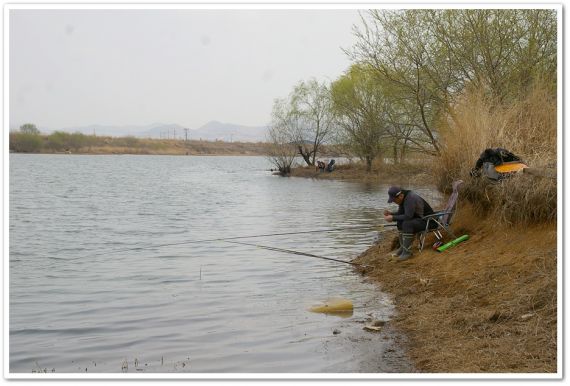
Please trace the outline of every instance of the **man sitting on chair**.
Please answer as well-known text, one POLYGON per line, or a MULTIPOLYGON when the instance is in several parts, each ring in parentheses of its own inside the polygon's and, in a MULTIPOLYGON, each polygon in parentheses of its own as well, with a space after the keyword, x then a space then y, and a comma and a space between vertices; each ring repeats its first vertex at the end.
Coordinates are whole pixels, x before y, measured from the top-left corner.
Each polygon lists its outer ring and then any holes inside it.
POLYGON ((412 257, 412 245, 415 234, 425 230, 427 223, 422 217, 435 213, 430 205, 420 196, 414 192, 409 190, 404 190, 396 186, 391 186, 388 191, 389 198, 388 203, 394 202, 399 205, 398 211, 394 213, 387 210, 384 211, 384 219, 389 222, 396 221, 399 232, 399 249, 394 252, 391 256, 398 257, 398 261, 403 261, 412 257))

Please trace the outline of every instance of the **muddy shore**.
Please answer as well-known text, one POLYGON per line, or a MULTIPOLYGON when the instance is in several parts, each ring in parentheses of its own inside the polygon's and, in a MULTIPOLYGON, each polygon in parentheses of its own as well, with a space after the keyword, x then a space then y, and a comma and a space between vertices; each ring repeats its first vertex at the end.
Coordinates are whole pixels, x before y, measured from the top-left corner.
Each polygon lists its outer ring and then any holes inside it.
MULTIPOLYGON (((469 240, 442 253, 430 249, 434 239, 428 239, 425 249, 420 254, 415 241, 413 258, 404 262, 396 262, 389 258, 397 238, 396 231, 381 233, 377 243, 359 256, 353 261, 374 267, 359 271, 378 284, 382 291, 392 295, 396 306, 396 315, 390 322, 390 327, 406 335, 405 352, 418 372, 431 373, 555 373, 557 369, 557 230, 556 223, 527 226, 500 227, 491 219, 476 217, 468 202, 460 202, 453 228, 457 235, 469 234, 469 240)), ((347 180, 363 180, 385 184, 429 183, 429 178, 418 169, 411 167, 404 176, 394 177, 389 169, 382 173, 368 173, 342 168, 332 173, 316 173, 307 167, 295 170, 292 176, 347 180)))

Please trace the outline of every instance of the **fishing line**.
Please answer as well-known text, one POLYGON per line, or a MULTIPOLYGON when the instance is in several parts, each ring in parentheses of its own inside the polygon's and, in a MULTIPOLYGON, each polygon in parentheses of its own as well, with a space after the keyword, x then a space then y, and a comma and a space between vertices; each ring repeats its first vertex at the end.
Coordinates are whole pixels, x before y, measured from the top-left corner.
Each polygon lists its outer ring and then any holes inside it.
POLYGON ((397 225, 395 224, 381 224, 377 225, 358 226, 346 227, 341 227, 324 229, 293 232, 288 232, 267 234, 263 234, 243 236, 194 240, 163 244, 154 245, 143 247, 135 247, 122 249, 118 249, 105 252, 101 252, 89 255, 90 256, 95 256, 112 253, 143 250, 170 246, 174 246, 208 242, 225 241, 249 238, 254 238, 276 236, 304 234, 326 232, 330 232, 342 230, 359 229, 368 229, 381 228, 380 232, 386 231, 385 227, 392 227, 397 225))
POLYGON ((241 242, 237 241, 224 241, 228 243, 244 245, 248 246, 252 246, 263 249, 280 252, 298 255, 306 256, 323 259, 343 263, 357 266, 366 267, 371 267, 366 265, 338 259, 327 257, 312 254, 303 252, 280 248, 250 243, 241 242))

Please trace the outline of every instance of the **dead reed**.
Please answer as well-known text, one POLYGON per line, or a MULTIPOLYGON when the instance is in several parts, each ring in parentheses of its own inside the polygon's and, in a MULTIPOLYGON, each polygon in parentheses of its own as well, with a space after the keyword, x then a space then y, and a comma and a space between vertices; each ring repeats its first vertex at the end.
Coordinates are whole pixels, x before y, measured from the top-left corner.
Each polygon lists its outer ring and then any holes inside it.
POLYGON ((453 180, 461 178, 465 181, 462 195, 471 202, 475 211, 480 215, 491 216, 502 224, 511 224, 537 222, 546 222, 556 220, 557 200, 556 179, 520 173, 498 184, 494 184, 484 178, 472 178, 469 174, 480 154, 484 149, 498 147, 506 148, 522 158, 527 165, 540 170, 555 170, 557 157, 557 135, 556 96, 540 85, 534 87, 524 99, 508 104, 498 104, 488 100, 480 91, 469 91, 451 108, 449 114, 441 125, 441 134, 444 147, 442 157, 433 164, 434 177, 439 190, 446 191, 453 180))

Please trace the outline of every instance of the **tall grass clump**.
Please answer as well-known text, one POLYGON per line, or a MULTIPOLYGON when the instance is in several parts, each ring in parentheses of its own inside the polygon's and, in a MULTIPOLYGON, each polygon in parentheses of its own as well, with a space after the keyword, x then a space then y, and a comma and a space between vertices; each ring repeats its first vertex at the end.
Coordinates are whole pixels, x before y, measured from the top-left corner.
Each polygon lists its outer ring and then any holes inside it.
POLYGON ((494 183, 484 177, 471 177, 469 173, 474 166, 482 151, 488 148, 503 147, 522 158, 525 163, 536 170, 555 169, 557 156, 557 138, 556 95, 546 87, 535 85, 525 97, 508 103, 498 103, 488 98, 479 90, 468 90, 456 104, 450 107, 449 112, 441 126, 441 137, 443 145, 442 156, 433 164, 434 177, 439 189, 443 191, 447 191, 453 180, 460 179, 466 181, 462 190, 462 196, 470 201, 478 214, 491 217, 504 224, 516 224, 554 221, 556 217, 556 178, 520 173, 499 183, 494 183))

